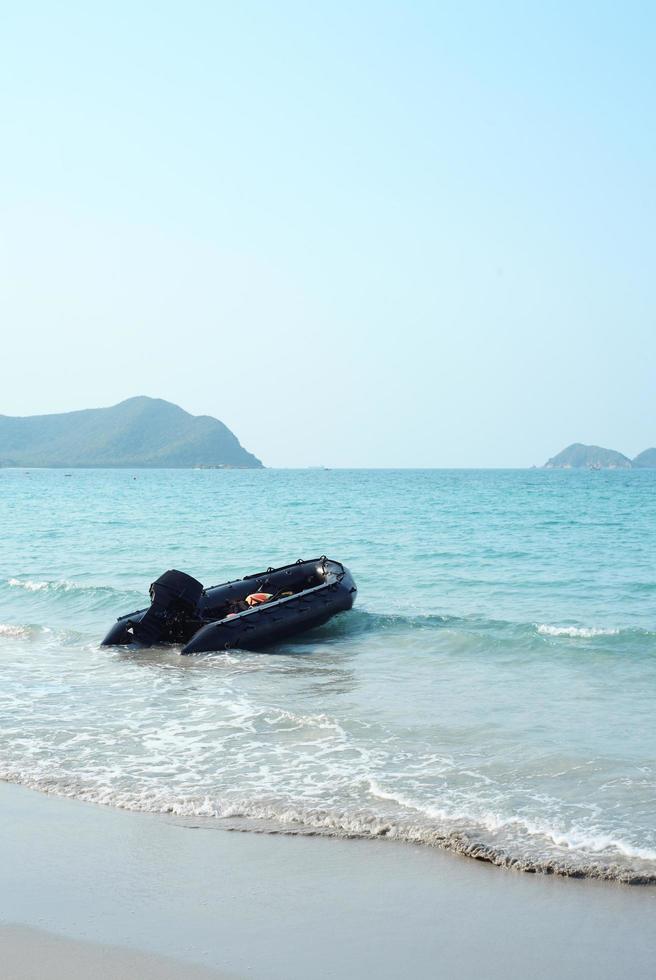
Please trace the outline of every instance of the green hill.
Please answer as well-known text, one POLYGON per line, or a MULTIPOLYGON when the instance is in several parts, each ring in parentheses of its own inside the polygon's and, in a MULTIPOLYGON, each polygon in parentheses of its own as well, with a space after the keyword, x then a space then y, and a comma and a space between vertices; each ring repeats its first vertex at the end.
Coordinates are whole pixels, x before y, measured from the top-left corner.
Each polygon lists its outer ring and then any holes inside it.
POLYGON ((571 445, 555 456, 547 461, 544 468, 609 468, 613 469, 624 468, 631 468, 632 464, 629 458, 616 451, 596 446, 577 443, 571 445))
POLYGON ((61 414, 23 417, 0 416, 0 466, 74 467, 170 467, 223 466, 261 468, 261 461, 243 448, 234 434, 220 421, 209 416, 193 416, 173 403, 139 395, 109 408, 91 409, 61 414))
POLYGON ((631 465, 636 468, 656 468, 656 448, 648 448, 635 457, 631 465))

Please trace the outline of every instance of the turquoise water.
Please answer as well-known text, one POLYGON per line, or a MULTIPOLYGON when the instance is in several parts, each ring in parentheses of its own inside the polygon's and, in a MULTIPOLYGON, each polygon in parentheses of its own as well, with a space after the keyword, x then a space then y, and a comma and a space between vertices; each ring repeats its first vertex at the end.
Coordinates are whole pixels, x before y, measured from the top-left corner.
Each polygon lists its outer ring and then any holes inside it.
POLYGON ((31 787, 112 805, 204 817, 221 825, 295 832, 387 836, 449 847, 508 865, 637 881, 656 879, 656 615, 656 471, 97 471, 0 470, 1 549, 0 554, 0 777, 31 787), (179 567, 209 585, 278 564, 325 553, 348 564, 360 589, 356 609, 269 655, 236 651, 181 658, 172 647, 137 653, 98 645, 115 616, 146 605, 148 584, 168 567, 179 567))

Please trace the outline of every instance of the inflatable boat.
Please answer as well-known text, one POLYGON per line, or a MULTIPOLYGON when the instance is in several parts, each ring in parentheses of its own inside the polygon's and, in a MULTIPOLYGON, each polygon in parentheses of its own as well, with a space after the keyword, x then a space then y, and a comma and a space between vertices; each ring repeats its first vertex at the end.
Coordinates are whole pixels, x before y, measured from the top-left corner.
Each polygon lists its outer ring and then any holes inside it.
POLYGON ((339 562, 322 557, 306 561, 302 560, 205 589, 195 578, 177 570, 168 570, 150 586, 151 606, 120 617, 102 641, 102 645, 128 645, 143 647, 164 643, 182 644, 182 654, 238 648, 256 650, 327 622, 334 614, 350 609, 358 592, 349 570, 339 562))

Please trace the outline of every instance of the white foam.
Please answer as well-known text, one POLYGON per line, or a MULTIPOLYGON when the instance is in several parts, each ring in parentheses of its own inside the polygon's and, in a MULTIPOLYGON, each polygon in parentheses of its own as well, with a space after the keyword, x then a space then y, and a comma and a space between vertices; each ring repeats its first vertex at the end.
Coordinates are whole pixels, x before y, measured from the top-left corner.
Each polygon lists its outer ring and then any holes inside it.
POLYGON ((579 854, 615 854, 647 861, 656 861, 656 850, 637 846, 621 838, 572 826, 569 830, 560 830, 543 821, 530 820, 517 815, 504 815, 488 811, 475 812, 471 810, 454 809, 425 804, 402 794, 385 790, 372 779, 369 790, 376 798, 395 802, 406 808, 412 809, 430 818, 454 823, 477 824, 487 831, 497 834, 502 831, 514 827, 533 837, 541 837, 562 849, 579 854))
MULTIPOLYGON (((308 808, 298 804, 234 799, 216 799, 209 795, 201 796, 174 797, 162 787, 140 792, 104 785, 90 785, 75 778, 63 779, 6 769, 0 772, 1 780, 19 783, 46 793, 125 809, 187 817, 252 820, 269 822, 271 826, 242 827, 266 832, 323 833, 330 836, 381 837, 414 843, 437 844, 477 855, 484 852, 491 861, 497 853, 501 860, 494 863, 506 863, 507 843, 500 842, 501 847, 480 845, 471 836, 472 822, 495 834, 515 825, 524 834, 541 837, 567 855, 566 864, 560 863, 551 849, 552 865, 546 851, 536 860, 543 867, 557 867, 566 874, 568 868, 588 868, 588 873, 597 874, 601 867, 595 863, 596 857, 634 859, 650 862, 656 861, 656 850, 637 846, 621 838, 572 829, 566 833, 516 816, 508 817, 490 813, 473 820, 469 813, 463 826, 463 815, 436 807, 422 805, 400 794, 388 792, 372 782, 372 793, 382 799, 394 800, 440 821, 441 826, 428 826, 365 812, 308 808)), ((532 857, 521 848, 517 853, 517 860, 531 865, 532 857)), ((621 869, 611 864, 606 877, 621 877, 621 869)))
POLYGON ((7 580, 7 584, 11 587, 22 588, 28 591, 40 591, 45 590, 51 587, 52 583, 45 581, 37 582, 29 580, 22 581, 15 578, 11 578, 7 580))
POLYGON ((51 591, 61 591, 65 592, 74 591, 95 591, 100 589, 104 591, 108 590, 108 586, 98 586, 90 584, 84 584, 68 580, 49 580, 37 581, 28 579, 22 580, 15 578, 9 578, 7 583, 10 587, 23 589, 30 592, 51 591))
POLYGON ((542 824, 536 824, 530 821, 521 821, 530 833, 540 834, 551 840, 557 846, 570 851, 594 854, 611 854, 615 853, 630 858, 636 858, 647 861, 656 861, 656 850, 637 846, 621 838, 612 837, 608 834, 596 833, 572 827, 569 831, 559 831, 542 824))
POLYGON ((0 624, 0 636, 11 638, 22 638, 28 636, 30 632, 29 627, 7 624, 0 624))
POLYGON ((346 734, 341 726, 333 719, 324 713, 316 714, 299 714, 280 708, 272 708, 267 714, 266 721, 270 724, 278 724, 282 721, 289 721, 293 723, 295 727, 315 727, 321 729, 325 729, 334 731, 341 735, 346 734))
POLYGON ((555 637, 586 638, 591 638, 599 636, 614 636, 620 633, 620 629, 608 628, 585 627, 565 626, 555 626, 547 624, 542 624, 537 626, 537 632, 541 635, 555 637))

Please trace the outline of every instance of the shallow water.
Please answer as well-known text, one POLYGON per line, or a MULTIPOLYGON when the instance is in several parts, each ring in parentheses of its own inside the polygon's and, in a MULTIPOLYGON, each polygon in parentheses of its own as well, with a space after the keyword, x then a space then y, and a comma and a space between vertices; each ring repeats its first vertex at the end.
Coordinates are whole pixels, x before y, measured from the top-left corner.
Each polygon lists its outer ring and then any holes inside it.
POLYGON ((0 470, 3 545, 0 555, 0 777, 46 790, 113 805, 219 818, 224 823, 270 830, 389 836, 441 844, 507 865, 635 880, 656 880, 656 730, 653 707, 656 688, 656 471, 92 471, 0 470), (147 604, 147 585, 169 566, 184 569, 209 585, 281 563, 326 553, 348 564, 360 589, 355 610, 269 655, 237 652, 181 658, 173 647, 137 653, 97 645, 115 617, 147 604))

